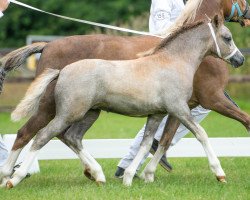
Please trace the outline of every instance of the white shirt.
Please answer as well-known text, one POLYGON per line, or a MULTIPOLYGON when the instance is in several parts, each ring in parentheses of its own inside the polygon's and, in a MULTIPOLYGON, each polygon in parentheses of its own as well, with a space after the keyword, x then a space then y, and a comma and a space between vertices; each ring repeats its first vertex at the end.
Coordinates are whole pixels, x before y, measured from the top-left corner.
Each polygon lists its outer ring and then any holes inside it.
POLYGON ((149 26, 149 32, 154 34, 161 33, 161 32, 166 30, 169 26, 173 24, 176 19, 180 14, 182 10, 183 10, 185 5, 184 6, 183 0, 152 0, 150 11, 149 26))
POLYGON ((3 15, 3 14, 0 10, 0 19, 3 15))

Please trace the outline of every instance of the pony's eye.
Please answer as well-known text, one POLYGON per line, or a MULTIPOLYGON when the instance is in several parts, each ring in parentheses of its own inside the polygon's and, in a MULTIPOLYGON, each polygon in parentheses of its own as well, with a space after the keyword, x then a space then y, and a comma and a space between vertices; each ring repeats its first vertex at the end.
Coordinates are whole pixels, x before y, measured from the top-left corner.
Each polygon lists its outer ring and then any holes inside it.
POLYGON ((223 38, 225 42, 231 42, 232 38, 231 36, 224 36, 223 38))

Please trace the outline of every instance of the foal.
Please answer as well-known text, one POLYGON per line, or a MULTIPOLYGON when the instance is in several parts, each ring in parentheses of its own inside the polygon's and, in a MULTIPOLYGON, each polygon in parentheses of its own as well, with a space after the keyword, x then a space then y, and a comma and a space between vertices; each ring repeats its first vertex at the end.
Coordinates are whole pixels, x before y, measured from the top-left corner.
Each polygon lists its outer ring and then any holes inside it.
MULTIPOLYGON (((134 60, 123 61, 89 60, 82 60, 66 66, 62 71, 49 69, 44 72, 40 77, 33 82, 24 99, 12 114, 12 119, 16 120, 28 115, 33 114, 37 111, 39 102, 48 84, 53 80, 58 77, 58 79, 55 90, 56 112, 55 118, 44 128, 39 131, 25 160, 20 168, 14 173, 12 178, 7 183, 7 187, 11 187, 15 186, 23 179, 39 150, 51 139, 67 129, 71 125, 75 122, 83 119, 88 120, 88 112, 99 112, 103 110, 118 113, 129 116, 147 116, 148 118, 144 138, 141 145, 141 149, 132 164, 126 169, 124 179, 124 184, 128 186, 132 184, 132 180, 136 169, 140 161, 149 150, 155 132, 164 115, 168 112, 179 120, 192 131, 202 144, 209 158, 210 165, 217 176, 224 176, 224 173, 217 158, 212 149, 207 138, 206 132, 197 124, 192 119, 187 102, 190 98, 192 94, 193 77, 204 56, 216 54, 221 57, 226 57, 237 66, 241 66, 244 60, 243 55, 239 52, 234 43, 230 31, 223 25, 223 21, 216 16, 212 23, 206 23, 202 21, 190 25, 184 26, 176 31, 169 37, 163 40, 152 55, 134 60)), ((79 155, 88 167, 89 166, 91 173, 97 182, 105 182, 105 177, 99 164, 87 153, 85 149, 80 149, 79 155)))

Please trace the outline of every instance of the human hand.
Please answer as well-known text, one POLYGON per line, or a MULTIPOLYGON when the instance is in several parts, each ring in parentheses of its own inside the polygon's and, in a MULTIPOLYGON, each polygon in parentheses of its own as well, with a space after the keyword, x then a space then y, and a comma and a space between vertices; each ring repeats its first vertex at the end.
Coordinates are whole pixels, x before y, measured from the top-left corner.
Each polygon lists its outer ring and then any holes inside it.
POLYGON ((0 10, 1 12, 7 9, 9 4, 9 0, 0 0, 0 10))

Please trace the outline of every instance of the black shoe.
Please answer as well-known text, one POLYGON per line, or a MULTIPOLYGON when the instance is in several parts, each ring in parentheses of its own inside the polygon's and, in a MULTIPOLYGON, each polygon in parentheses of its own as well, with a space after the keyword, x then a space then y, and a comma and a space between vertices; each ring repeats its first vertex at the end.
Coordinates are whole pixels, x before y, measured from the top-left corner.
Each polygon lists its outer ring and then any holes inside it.
POLYGON ((118 166, 116 172, 115 173, 115 177, 120 179, 123 178, 125 169, 122 168, 118 166))
MULTIPOLYGON (((173 168, 169 162, 168 162, 165 154, 164 154, 161 159, 159 163, 166 171, 171 172, 173 168)), ((152 147, 151 145, 150 153, 153 155, 154 155, 158 147, 158 143, 159 143, 155 138, 153 141, 152 147)))
MULTIPOLYGON (((20 167, 22 163, 18 163, 20 164, 15 165, 12 172, 11 177, 11 179, 16 170, 20 167)), ((31 175, 32 174, 28 173, 27 174, 25 177, 25 178, 29 178, 31 175)))
MULTIPOLYGON (((122 168, 118 166, 116 172, 115 173, 115 177, 121 179, 123 178, 125 169, 122 168)), ((137 172, 134 177, 135 178, 139 178, 139 175, 138 177, 137 172)))

